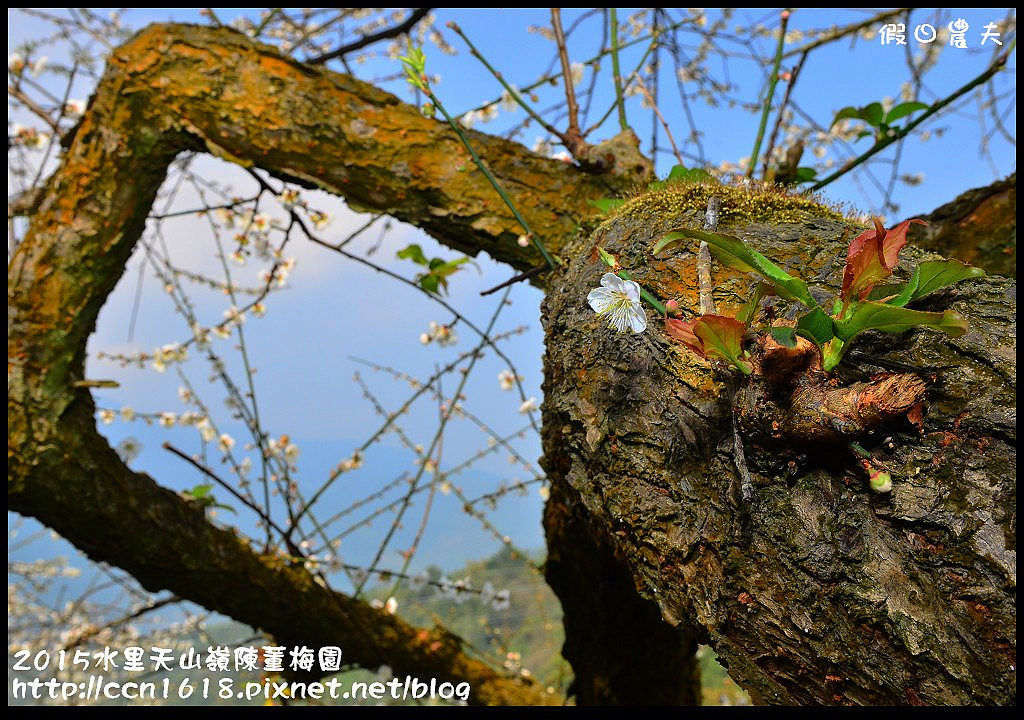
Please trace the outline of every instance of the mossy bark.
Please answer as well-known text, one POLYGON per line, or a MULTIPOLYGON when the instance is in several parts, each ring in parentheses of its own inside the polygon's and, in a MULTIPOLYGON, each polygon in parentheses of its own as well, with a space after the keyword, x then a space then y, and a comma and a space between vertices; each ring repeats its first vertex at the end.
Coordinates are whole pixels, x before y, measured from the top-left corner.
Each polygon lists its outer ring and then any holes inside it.
MULTIPOLYGON (((913 368, 927 384, 927 403, 920 431, 905 417, 861 439, 893 472, 892 494, 876 495, 844 442, 803 445, 796 439, 765 448, 739 431, 754 493, 744 501, 742 472, 737 468, 735 411, 758 412, 742 406, 747 379, 713 366, 672 342, 651 312, 651 325, 644 334, 617 334, 587 306, 586 296, 607 269, 592 249, 598 245, 618 257, 635 279, 662 299, 677 298, 685 310, 696 308, 695 252, 679 251, 655 258, 650 250, 661 234, 681 224, 699 228, 702 217, 686 190, 637 198, 570 251, 575 260, 552 284, 543 306, 545 333, 544 465, 561 498, 623 558, 642 595, 658 603, 667 622, 690 620, 727 666, 733 678, 759 702, 794 704, 1011 704, 1015 693, 1015 285, 997 276, 960 284, 929 299, 926 309, 954 308, 968 318, 969 332, 956 340, 927 329, 899 335, 865 334, 855 346, 877 360, 843 361, 836 382, 861 381, 894 361, 913 368)), ((814 292, 838 289, 848 240, 863 229, 821 210, 794 222, 755 223, 735 212, 719 230, 744 238, 762 253, 818 285, 814 292)), ((731 315, 751 290, 749 277, 715 268, 718 310, 731 315)), ((783 199, 760 198, 766 215, 775 213, 783 199)), ((905 264, 921 257, 908 247, 905 264)))
POLYGON ((982 268, 990 273, 1016 277, 1016 178, 1015 173, 1005 179, 985 187, 970 190, 938 208, 924 218, 929 223, 925 226, 913 226, 909 236, 912 243, 948 257, 956 258, 982 268))

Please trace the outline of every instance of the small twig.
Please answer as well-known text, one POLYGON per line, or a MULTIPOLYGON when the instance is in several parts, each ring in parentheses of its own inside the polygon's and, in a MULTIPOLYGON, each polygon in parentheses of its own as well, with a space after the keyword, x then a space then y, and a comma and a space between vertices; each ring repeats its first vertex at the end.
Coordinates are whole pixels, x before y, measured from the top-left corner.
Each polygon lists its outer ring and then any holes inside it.
MULTIPOLYGON (((783 98, 777 112, 776 120, 769 138, 765 153, 765 157, 762 176, 766 180, 772 180, 769 177, 769 167, 771 158, 779 132, 781 128, 786 107, 789 101, 791 94, 803 65, 807 57, 806 51, 801 56, 797 64, 791 72, 783 98)), ((794 173, 797 168, 793 168, 794 173)))
POLYGON ((60 131, 57 122, 52 118, 50 114, 29 97, 21 90, 13 86, 9 85, 8 94, 24 105, 25 107, 42 120, 51 128, 55 136, 60 136, 60 131))
POLYGON ((550 8, 553 30, 560 58, 567 103, 568 127, 563 140, 570 152, 575 156, 582 141, 580 131, 578 116, 578 107, 573 84, 571 67, 561 22, 560 8, 550 8))
POLYGON ((364 36, 358 40, 349 43, 329 52, 306 61, 307 64, 316 65, 323 64, 331 60, 367 46, 381 40, 393 38, 407 33, 412 30, 414 26, 428 14, 434 8, 416 8, 405 21, 400 24, 373 34, 364 36))
POLYGON ((441 112, 450 126, 455 132, 477 166, 491 185, 499 195, 539 252, 549 267, 553 269, 557 266, 555 261, 544 247, 542 242, 533 232, 528 223, 472 146, 465 134, 461 125, 453 119, 429 85, 424 84, 422 88, 435 108, 441 112))
POLYGON ((211 7, 201 9, 201 14, 205 14, 218 26, 224 26, 224 25, 211 7))
MULTIPOLYGON (((632 77, 638 74, 643 67, 649 55, 658 47, 659 43, 656 35, 650 44, 642 57, 628 77, 632 77)), ((586 129, 582 136, 586 137, 604 123, 617 108, 617 102, 613 101, 607 110, 598 121, 586 129)))
POLYGON ((780 14, 781 19, 778 42, 773 66, 770 76, 758 131, 746 174, 746 178, 751 178, 759 156, 761 144, 763 140, 778 78, 785 42, 785 35, 790 13, 787 9, 780 14))
POLYGON ((609 13, 611 56, 614 86, 618 111, 620 130, 624 131, 629 128, 625 112, 622 82, 619 59, 617 8, 609 8, 609 13))
MULTIPOLYGON (((697 263, 699 290, 699 310, 701 315, 717 313, 713 297, 713 284, 711 274, 711 256, 707 242, 701 241, 699 249, 697 263)), ((703 229, 708 232, 716 232, 721 208, 721 198, 717 196, 711 196, 708 201, 704 225, 703 229)))
POLYGON ((516 275, 509 279, 491 288, 479 293, 483 297, 491 294, 510 285, 529 279, 549 269, 546 264, 542 264, 516 275))
POLYGON ((859 32, 868 27, 873 27, 885 20, 898 16, 912 9, 910 8, 898 8, 894 10, 882 12, 865 20, 833 30, 822 35, 815 40, 786 52, 783 57, 785 59, 802 53, 806 53, 828 43, 859 32))
POLYGON ((168 442, 164 442, 161 447, 187 462, 227 491, 237 500, 258 514, 261 520, 278 533, 287 541, 289 536, 259 507, 239 493, 211 470, 200 463, 182 451, 174 447, 168 442))
POLYGON ((871 148, 810 188, 812 192, 819 190, 859 166, 890 145, 908 135, 926 120, 975 88, 986 82, 1006 65, 1007 60, 1015 45, 1014 40, 1004 53, 995 60, 991 66, 974 79, 945 98, 933 104, 924 113, 901 129, 878 142, 871 148))
POLYGON ((516 103, 525 110, 530 117, 534 120, 546 131, 556 137, 572 152, 567 136, 559 131, 553 126, 542 118, 532 107, 528 105, 517 90, 510 86, 501 73, 494 68, 483 56, 455 22, 449 22, 445 25, 458 35, 469 47, 471 54, 479 60, 491 74, 495 77, 516 103))
POLYGON ((74 649, 105 631, 119 627, 139 618, 148 613, 174 603, 183 601, 176 594, 162 599, 152 601, 147 605, 123 617, 102 626, 96 626, 87 628, 76 637, 68 641, 63 647, 63 651, 69 651, 74 649))
POLYGON ((684 160, 679 150, 669 127, 663 115, 657 105, 657 103, 653 95, 642 80, 639 75, 635 75, 635 80, 641 92, 651 105, 654 112, 661 124, 671 145, 674 154, 677 160, 680 165, 685 165, 684 160))
MULTIPOLYGON (((548 85, 562 76, 562 72, 544 75, 530 84, 521 87, 521 93, 530 93, 540 87, 548 85)), ((598 54, 583 62, 585 66, 589 65, 596 68, 598 63, 604 56, 609 54, 611 50, 603 49, 598 54)), ((688 18, 659 29, 661 34, 675 30, 684 25, 692 23, 692 18, 688 18)), ((644 35, 621 44, 620 51, 648 40, 648 36, 644 35)), ((471 109, 479 110, 502 101, 500 97, 471 109)), ((471 111, 466 111, 455 117, 460 117, 471 111)))

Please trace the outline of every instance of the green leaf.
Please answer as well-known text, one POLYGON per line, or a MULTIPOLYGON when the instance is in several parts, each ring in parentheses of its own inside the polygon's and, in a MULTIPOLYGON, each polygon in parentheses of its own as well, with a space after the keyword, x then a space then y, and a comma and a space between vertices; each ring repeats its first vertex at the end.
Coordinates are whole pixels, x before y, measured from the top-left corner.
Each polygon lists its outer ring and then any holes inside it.
POLYGON ((890 124, 906 116, 918 111, 928 109, 929 105, 919 102, 905 102, 893 107, 885 116, 885 123, 890 124))
POLYGON ((682 165, 676 165, 670 171, 666 181, 672 180, 689 183, 698 183, 716 180, 713 176, 705 170, 700 168, 688 169, 682 165))
POLYGON ((901 306, 906 304, 906 300, 899 302, 898 300, 899 296, 907 291, 908 283, 895 283, 891 284, 877 285, 872 288, 864 299, 871 301, 885 302, 888 304, 901 306))
POLYGON ((403 259, 410 259, 417 264, 424 266, 428 266, 428 260, 424 255, 421 247, 417 244, 410 244, 410 245, 396 253, 396 257, 403 259))
POLYGON ((839 337, 834 337, 822 347, 823 363, 823 368, 826 372, 832 370, 841 360, 846 350, 846 345, 839 337))
POLYGON ((861 108, 858 115, 867 122, 870 126, 878 127, 883 123, 884 111, 882 104, 878 102, 874 102, 861 108))
POLYGON ((602 213, 606 213, 623 205, 626 201, 625 199, 615 198, 602 198, 594 200, 587 200, 588 204, 598 209, 602 213))
POLYGON ((193 498, 199 500, 206 499, 210 494, 214 484, 200 484, 186 492, 193 498))
POLYGON ((833 319, 818 306, 797 319, 796 334, 801 336, 815 343, 820 348, 834 337, 833 319))
POLYGON ((759 253, 753 250, 738 238, 714 233, 687 229, 672 232, 662 238, 655 246, 655 252, 681 239, 687 238, 707 242, 714 257, 723 264, 737 270, 757 273, 770 282, 776 293, 785 299, 798 301, 809 308, 819 307, 809 292, 807 284, 802 280, 790 275, 759 253))
POLYGON ((971 266, 954 259, 927 261, 921 263, 915 270, 914 275, 917 279, 917 283, 908 302, 912 302, 944 287, 952 285, 965 279, 981 277, 987 275, 983 269, 971 266))
POLYGON ((614 269, 617 262, 615 258, 609 253, 599 246, 598 245, 597 250, 599 255, 602 261, 609 267, 614 269))
POLYGON ((683 165, 676 165, 671 168, 669 173, 666 180, 680 179, 685 178, 689 170, 683 165))
POLYGON ((467 263, 470 259, 466 256, 447 261, 443 261, 439 258, 432 259, 430 267, 433 273, 443 277, 450 275, 457 271, 461 265, 467 263))
POLYGON ((662 250, 675 244, 682 240, 686 240, 690 239, 690 236, 680 231, 672 231, 663 236, 654 246, 652 251, 655 255, 662 250))
POLYGON ((732 318, 715 315, 704 315, 695 321, 693 325, 693 333, 701 342, 707 356, 725 359, 742 372, 749 375, 753 369, 752 365, 744 359, 742 346, 744 333, 746 329, 743 324, 732 318))
POLYGON ((762 282, 755 286, 753 296, 742 306, 735 319, 748 327, 756 316, 760 302, 770 288, 762 282))
POLYGON ((419 278, 419 285, 425 290, 432 293, 438 294, 438 288, 440 279, 437 275, 431 274, 425 274, 419 278))
POLYGON ((797 339, 794 327, 781 326, 779 327, 772 327, 770 331, 771 336, 776 342, 785 347, 792 349, 797 347, 797 339))
POLYGON ((811 182, 815 180, 817 175, 817 170, 811 167, 798 167, 793 178, 795 183, 811 182))
POLYGON ((941 313, 917 311, 884 303, 866 301, 855 304, 847 319, 835 322, 835 335, 846 343, 862 331, 871 329, 891 333, 898 333, 922 326, 940 330, 954 337, 962 335, 966 332, 967 324, 964 318, 950 309, 941 313))
POLYGON ((852 106, 847 106, 838 111, 830 126, 830 128, 835 126, 840 120, 847 119, 861 119, 860 111, 856 108, 852 106))

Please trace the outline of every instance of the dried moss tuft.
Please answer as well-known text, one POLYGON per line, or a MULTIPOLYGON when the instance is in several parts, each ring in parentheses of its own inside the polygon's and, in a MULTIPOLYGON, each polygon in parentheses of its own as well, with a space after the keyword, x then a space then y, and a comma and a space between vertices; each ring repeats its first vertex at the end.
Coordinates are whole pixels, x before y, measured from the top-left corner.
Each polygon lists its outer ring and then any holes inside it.
POLYGON ((837 208, 828 206, 807 195, 791 194, 778 187, 758 184, 745 186, 711 183, 670 182, 665 187, 640 193, 608 214, 608 219, 623 217, 644 221, 704 213, 709 198, 714 194, 722 199, 720 223, 726 225, 734 222, 775 224, 800 222, 812 217, 843 219, 843 215, 837 208))

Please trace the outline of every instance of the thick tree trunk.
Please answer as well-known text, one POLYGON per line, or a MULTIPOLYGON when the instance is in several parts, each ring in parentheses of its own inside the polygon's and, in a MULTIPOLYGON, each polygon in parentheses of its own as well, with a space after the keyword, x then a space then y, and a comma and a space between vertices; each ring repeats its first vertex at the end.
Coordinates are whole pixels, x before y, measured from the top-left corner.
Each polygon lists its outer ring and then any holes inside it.
MULTIPOLYGON (((586 296, 607 269, 593 250, 598 245, 617 256, 639 282, 663 298, 679 298, 682 307, 696 308, 694 254, 686 251, 655 259, 650 248, 672 226, 700 227, 707 187, 655 192, 630 201, 572 250, 573 262, 553 283, 544 303, 545 342, 544 463, 562 504, 574 508, 574 523, 589 524, 627 565, 642 595, 657 602, 669 623, 690 619, 756 701, 772 703, 937 704, 1012 704, 1015 694, 1015 285, 1005 278, 985 278, 937 295, 930 305, 955 308, 969 319, 969 332, 956 340, 929 330, 863 338, 859 350, 913 367, 927 384, 928 404, 920 433, 906 418, 861 441, 883 456, 894 477, 891 495, 875 495, 844 442, 807 447, 787 438, 772 448, 734 429, 733 414, 756 415, 760 408, 742 407, 744 382, 696 357, 669 339, 657 319, 644 334, 617 334, 588 307, 586 296), (738 435, 755 490, 745 502, 735 446, 738 435)), ((823 209, 798 212, 783 198, 725 189, 721 226, 788 268, 833 290, 839 286, 848 239, 863 230, 823 209)), ((734 309, 750 291, 750 278, 718 271, 715 295, 720 310, 734 309)), ((885 368, 845 361, 846 375, 869 375, 885 368)), ((547 525, 557 533, 558 513, 548 512, 547 525)))

